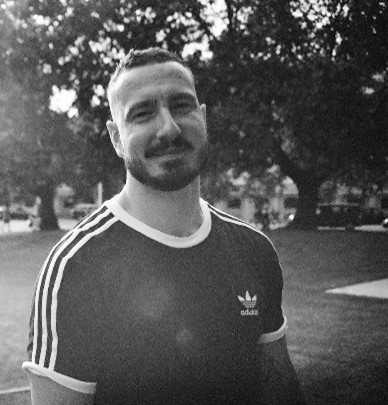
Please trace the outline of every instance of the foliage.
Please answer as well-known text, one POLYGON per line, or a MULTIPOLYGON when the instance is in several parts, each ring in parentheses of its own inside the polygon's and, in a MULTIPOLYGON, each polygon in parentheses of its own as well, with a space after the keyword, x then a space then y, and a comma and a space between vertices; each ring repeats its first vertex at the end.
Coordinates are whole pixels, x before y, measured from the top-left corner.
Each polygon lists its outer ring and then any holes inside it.
MULTIPOLYGON (((112 179, 124 179, 122 164, 112 151, 105 123, 110 114, 105 94, 110 75, 118 59, 131 48, 161 46, 183 55, 189 44, 207 43, 212 57, 206 61, 199 51, 187 57, 198 79, 199 98, 208 105, 208 126, 214 154, 209 169, 210 176, 216 183, 218 174, 231 167, 240 172, 247 170, 254 177, 264 172, 267 167, 276 163, 297 183, 300 199, 296 225, 314 228, 315 206, 318 200, 318 189, 324 180, 340 178, 354 181, 366 172, 369 180, 383 186, 387 178, 387 79, 388 65, 387 5, 381 1, 319 0, 312 3, 301 0, 226 0, 218 15, 223 27, 220 34, 215 35, 214 20, 208 10, 216 2, 135 0, 128 3, 121 0, 78 1, 74 0, 25 0, 17 5, 6 1, 2 11, 4 39, 0 40, 1 58, 8 73, 29 100, 23 108, 35 111, 28 114, 25 123, 32 135, 26 144, 36 142, 36 131, 40 132, 41 159, 66 161, 63 155, 72 156, 74 162, 54 172, 63 174, 63 168, 71 168, 70 177, 84 189, 87 182, 103 181, 109 197, 115 190, 112 179), (49 111, 49 99, 54 85, 61 89, 74 89, 76 93, 74 104, 77 112, 63 128, 63 137, 69 128, 79 148, 70 154, 60 153, 52 145, 51 120, 61 120, 49 111)), ((25 138, 18 135, 9 142, 24 142, 25 138)), ((17 118, 7 114, 8 121, 17 122, 17 118)))
POLYGON ((16 76, 16 81, 28 87, 38 86, 43 97, 40 101, 42 108, 47 111, 53 84, 60 89, 73 89, 77 92, 74 106, 78 111, 77 116, 72 118, 70 124, 72 130, 82 142, 87 141, 90 150, 76 165, 77 173, 83 173, 76 182, 81 192, 86 179, 90 182, 103 181, 109 194, 109 184, 113 177, 123 178, 124 174, 121 161, 116 157, 111 147, 105 124, 110 115, 105 92, 111 73, 120 57, 132 47, 139 48, 155 45, 166 47, 181 54, 185 44, 191 41, 200 40, 206 27, 201 18, 203 6, 196 1, 178 2, 134 1, 129 4, 118 0, 89 2, 71 1, 40 1, 32 0, 19 7, 8 1, 8 15, 12 21, 12 31, 13 39, 9 38, 7 54, 3 56, 16 76), (31 74, 42 78, 39 82, 31 80, 31 74))
POLYGON ((388 61, 387 26, 388 7, 381 2, 343 2, 321 1, 314 4, 304 2, 240 1, 226 1, 229 25, 221 38, 213 47, 212 70, 219 72, 213 86, 209 88, 209 104, 214 105, 215 124, 213 135, 227 159, 226 164, 250 171, 267 164, 278 163, 285 174, 294 179, 299 191, 299 207, 294 226, 310 228, 315 226, 315 207, 318 200, 318 190, 323 181, 334 177, 349 180, 352 173, 368 173, 370 181, 379 182, 381 186, 387 181, 388 143, 386 136, 388 127, 387 84, 388 61))
MULTIPOLYGON (((147 1, 133 2, 129 5, 119 1, 80 2, 76 1, 32 1, 16 4, 7 0, 1 7, 1 19, 4 35, 0 43, 2 66, 5 79, 3 84, 14 83, 5 96, 11 94, 15 104, 7 103, 1 113, 2 118, 10 125, 3 129, 1 140, 8 157, 3 163, 2 177, 6 184, 3 188, 28 190, 32 193, 41 192, 51 199, 52 193, 46 186, 53 187, 63 181, 76 187, 79 196, 86 198, 85 191, 99 181, 104 181, 106 196, 113 194, 124 177, 122 164, 112 152, 105 124, 109 114, 104 90, 117 60, 130 46, 141 47, 158 44, 180 52, 185 42, 201 36, 200 22, 196 23, 192 17, 201 14, 201 6, 194 1, 185 3, 169 2, 167 6, 161 2, 147 1), (79 113, 71 119, 64 115, 59 115, 50 110, 50 98, 54 84, 57 88, 75 88, 77 96, 74 105, 79 113)), ((49 203, 41 205, 49 207, 53 205, 49 203)))

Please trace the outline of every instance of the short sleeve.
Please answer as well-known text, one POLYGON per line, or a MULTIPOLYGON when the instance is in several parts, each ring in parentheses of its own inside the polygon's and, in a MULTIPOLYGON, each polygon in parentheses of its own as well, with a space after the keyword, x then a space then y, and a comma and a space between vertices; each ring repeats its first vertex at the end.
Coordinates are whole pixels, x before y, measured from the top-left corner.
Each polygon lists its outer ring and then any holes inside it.
POLYGON ((43 375, 73 390, 86 393, 94 393, 96 385, 99 363, 99 337, 102 332, 102 326, 100 320, 101 295, 98 282, 89 268, 68 257, 69 249, 62 245, 53 249, 41 271, 36 284, 31 313, 30 322, 29 342, 27 347, 28 361, 24 362, 22 368, 37 374, 43 375))
POLYGON ((277 254, 272 244, 268 240, 268 254, 266 255, 268 259, 265 264, 264 293, 265 297, 264 308, 263 332, 259 339, 259 343, 268 343, 279 339, 284 336, 287 328, 287 320, 283 314, 282 307, 283 275, 277 254))

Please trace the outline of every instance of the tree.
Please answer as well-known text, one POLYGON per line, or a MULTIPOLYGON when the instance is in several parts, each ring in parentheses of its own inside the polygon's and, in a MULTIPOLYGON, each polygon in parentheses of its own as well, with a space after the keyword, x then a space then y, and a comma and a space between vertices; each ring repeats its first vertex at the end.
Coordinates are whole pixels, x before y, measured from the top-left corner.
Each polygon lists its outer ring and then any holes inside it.
MULTIPOLYGON (((9 160, 6 170, 13 168, 13 178, 31 183, 29 173, 19 170, 33 153, 39 156, 34 167, 39 173, 32 182, 44 198, 52 198, 53 193, 47 187, 54 187, 61 178, 74 179, 70 184, 81 190, 86 182, 103 181, 106 198, 117 191, 117 180, 122 181, 125 175, 122 163, 113 152, 105 125, 110 115, 105 93, 110 76, 119 57, 131 47, 140 48, 155 45, 166 47, 181 54, 185 44, 190 41, 199 41, 207 28, 200 17, 204 6, 196 1, 178 2, 164 2, 145 0, 126 3, 119 0, 104 0, 93 2, 53 0, 47 1, 27 0, 18 5, 7 0, 1 9, 3 19, 7 24, 7 35, 2 40, 1 58, 7 67, 7 74, 21 91, 25 102, 14 111, 10 105, 6 115, 11 124, 8 134, 9 148, 16 148, 21 158, 9 160), (73 89, 77 92, 74 105, 78 113, 72 119, 52 113, 49 108, 49 101, 54 85, 61 89, 73 89), (62 135, 57 131, 62 131, 71 142, 67 145, 56 143, 62 135), (15 111, 22 112, 24 120, 19 120, 11 114, 15 111), (64 167, 69 172, 70 176, 65 176, 64 167), (49 170, 37 170, 49 166, 49 170), (69 165, 70 155, 73 159, 69 165)), ((53 207, 48 202, 42 207, 53 207)))
POLYGON ((209 105, 209 132, 217 159, 211 159, 213 175, 233 166, 237 171, 247 170, 254 176, 276 162, 297 184, 299 191, 299 207, 294 226, 314 229, 315 207, 318 200, 318 189, 324 180, 334 176, 367 171, 375 178, 386 179, 387 133, 387 5, 373 0, 362 2, 349 1, 318 0, 314 3, 296 0, 280 2, 275 0, 225 0, 225 9, 219 13, 225 27, 220 35, 215 35, 205 6, 202 1, 171 2, 140 0, 125 3, 120 0, 101 0, 93 2, 70 0, 26 0, 26 6, 13 11, 13 20, 17 26, 6 59, 15 73, 16 83, 25 83, 25 69, 33 70, 41 79, 38 93, 45 95, 39 102, 46 106, 53 84, 61 88, 75 88, 78 115, 71 120, 72 131, 91 148, 76 167, 86 177, 103 180, 106 190, 114 177, 124 177, 122 164, 112 152, 105 124, 109 114, 105 91, 111 73, 118 58, 128 49, 159 45, 183 55, 187 43, 207 41, 213 57, 206 61, 199 51, 187 58, 199 77, 198 90, 201 99, 209 105))
POLYGON ((64 114, 58 114, 50 109, 50 99, 53 84, 52 77, 45 74, 41 59, 41 48, 37 39, 40 34, 18 17, 24 9, 25 4, 19 4, 20 8, 15 9, 13 14, 6 8, 1 9, 1 20, 4 34, 1 38, 1 61, 2 73, 0 81, 0 95, 3 101, 0 113, 2 125, 0 133, 0 139, 2 155, 1 175, 9 190, 18 193, 20 198, 39 196, 41 200, 40 212, 42 219, 41 226, 42 230, 58 229, 58 223, 54 213, 53 202, 56 186, 63 182, 73 184, 83 178, 80 165, 87 153, 88 147, 85 139, 78 137, 71 128, 68 116, 64 114))
MULTIPOLYGON (((278 158, 291 170, 296 171, 296 178, 302 176, 302 180, 309 179, 318 186, 331 177, 340 177, 344 179, 356 171, 373 173, 374 181, 378 182, 387 177, 388 140, 385 135, 387 131, 387 86, 386 75, 388 67, 388 52, 387 29, 388 7, 382 2, 327 2, 321 3, 320 15, 314 17, 327 21, 320 30, 314 26, 310 31, 320 51, 310 56, 302 66, 299 82, 299 90, 295 86, 296 98, 290 98, 287 108, 286 118, 292 128, 291 136, 282 139, 292 143, 291 153, 285 156, 284 149, 279 149, 278 158), (301 152, 307 159, 296 156, 304 146, 309 153, 301 152)), ((303 216, 296 217, 295 225, 305 225, 303 216)))
POLYGON ((2 114, 9 124, 8 129, 3 130, 2 140, 9 157, 4 164, 3 176, 8 178, 9 183, 39 194, 42 199, 43 217, 42 227, 51 229, 57 227, 52 208, 53 187, 64 180, 80 189, 87 182, 103 181, 107 197, 115 192, 114 179, 125 179, 122 164, 113 153, 105 126, 109 113, 104 91, 118 57, 131 46, 140 47, 158 44, 180 52, 188 39, 199 38, 202 32, 199 25, 192 16, 201 14, 201 6, 194 1, 185 3, 173 2, 137 1, 127 5, 117 0, 96 2, 62 1, 37 1, 31 0, 18 5, 7 1, 1 9, 1 18, 7 34, 2 39, 1 58, 4 63, 7 78, 4 83, 14 82, 13 93, 14 106, 10 101, 2 114), (78 94, 74 104, 79 114, 71 120, 66 116, 56 114, 49 109, 49 100, 54 85, 60 88, 74 88, 78 94))
MULTIPOLYGON (((26 87, 22 89, 8 80, 8 91, 2 85, 2 94, 7 100, 2 111, 2 121, 4 125, 0 134, 1 163, 0 168, 1 177, 6 185, 6 191, 16 193, 20 199, 32 198, 30 196, 39 196, 41 200, 41 230, 48 230, 57 229, 58 225, 53 206, 53 200, 56 186, 63 182, 70 182, 74 177, 75 173, 74 168, 75 162, 81 158, 84 148, 69 129, 67 116, 57 114, 46 107, 40 100, 39 93, 28 93, 26 87)), ((9 195, 3 197, 9 200, 9 195)))
POLYGON ((226 0, 227 28, 218 42, 214 42, 212 48, 214 56, 211 62, 211 70, 220 72, 208 86, 208 99, 218 124, 215 129, 215 142, 226 157, 233 157, 227 163, 249 171, 266 164, 278 163, 285 174, 291 177, 297 185, 299 193, 298 213, 293 223, 294 227, 315 228, 315 211, 320 184, 332 176, 342 175, 356 169, 375 173, 378 178, 387 178, 388 143, 387 138, 387 61, 387 6, 381 2, 344 2, 324 1, 313 4, 300 2, 252 1, 226 0))

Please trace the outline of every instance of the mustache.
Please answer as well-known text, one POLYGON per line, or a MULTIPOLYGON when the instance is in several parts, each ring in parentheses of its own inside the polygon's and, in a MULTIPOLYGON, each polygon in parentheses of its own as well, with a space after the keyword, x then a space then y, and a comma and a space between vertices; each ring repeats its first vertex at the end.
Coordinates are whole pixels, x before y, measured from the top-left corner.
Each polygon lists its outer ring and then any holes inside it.
POLYGON ((171 142, 167 141, 164 139, 159 140, 158 142, 149 146, 145 151, 145 158, 162 155, 168 151, 181 151, 193 149, 192 144, 183 137, 177 137, 171 142))

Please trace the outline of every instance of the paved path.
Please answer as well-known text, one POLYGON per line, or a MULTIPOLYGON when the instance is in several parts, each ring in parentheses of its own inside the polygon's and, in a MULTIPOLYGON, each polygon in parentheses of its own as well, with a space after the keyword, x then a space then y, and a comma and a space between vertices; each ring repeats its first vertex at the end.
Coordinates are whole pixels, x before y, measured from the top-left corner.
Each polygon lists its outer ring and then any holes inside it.
POLYGON ((350 295, 361 296, 376 298, 388 299, 388 277, 387 279, 377 280, 371 282, 361 283, 340 288, 332 289, 325 291, 329 293, 350 295))
MULTIPOLYGON (((384 232, 388 233, 388 228, 384 228, 381 224, 378 224, 374 225, 362 225, 355 228, 356 231, 373 232, 384 232)), ((318 230, 327 231, 341 231, 352 232, 346 230, 345 227, 318 227, 318 230)))
MULTIPOLYGON (((18 233, 31 233, 32 231, 28 224, 28 220, 11 220, 10 227, 10 232, 11 234, 18 233)), ((78 221, 74 220, 75 219, 60 218, 58 221, 60 229, 65 230, 69 230, 76 225, 78 221)), ((0 230, 0 237, 9 235, 9 233, 4 233, 3 229, 1 227, 0 230)))
MULTIPOLYGON (((28 225, 28 222, 23 220, 11 220, 11 233, 27 233, 32 232, 28 225)), ((376 232, 384 232, 388 233, 388 228, 384 228, 380 225, 363 225, 355 229, 359 231, 376 232)), ((73 219, 63 218, 58 219, 59 225, 62 230, 69 230, 76 225, 78 221, 73 219)), ((329 230, 333 231, 335 230, 344 231, 346 228, 332 228, 324 227, 318 229, 323 230, 329 230)), ((8 235, 2 232, 2 227, 0 227, 0 236, 8 235)))

